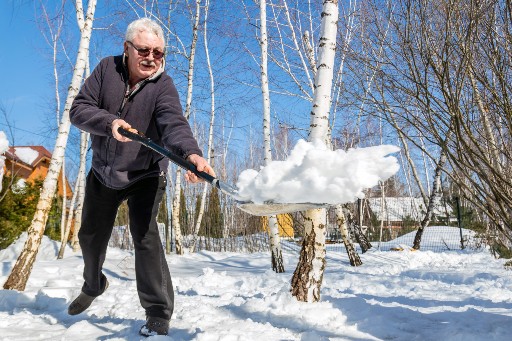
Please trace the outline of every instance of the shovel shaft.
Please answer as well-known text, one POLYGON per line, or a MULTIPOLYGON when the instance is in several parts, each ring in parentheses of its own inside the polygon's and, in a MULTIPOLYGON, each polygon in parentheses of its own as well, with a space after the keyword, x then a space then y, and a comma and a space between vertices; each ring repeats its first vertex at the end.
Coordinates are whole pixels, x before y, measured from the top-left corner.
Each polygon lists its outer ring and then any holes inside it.
POLYGON ((170 159, 174 163, 186 170, 190 171, 200 178, 217 187, 219 187, 218 180, 214 177, 207 173, 202 171, 198 171, 195 165, 188 161, 182 158, 163 147, 155 143, 147 137, 139 133, 132 132, 122 128, 118 128, 119 134, 132 140, 138 142, 162 155, 170 159))

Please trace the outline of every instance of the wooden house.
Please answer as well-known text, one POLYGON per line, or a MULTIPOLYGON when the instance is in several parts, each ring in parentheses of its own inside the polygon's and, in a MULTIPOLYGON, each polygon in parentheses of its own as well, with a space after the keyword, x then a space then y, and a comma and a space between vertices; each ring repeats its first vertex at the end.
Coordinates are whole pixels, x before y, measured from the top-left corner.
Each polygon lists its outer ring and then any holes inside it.
MULTIPOLYGON (((42 146, 12 146, 4 153, 5 159, 4 174, 8 176, 14 176, 33 183, 37 180, 44 180, 48 172, 52 154, 47 149, 42 146)), ((58 180, 58 195, 62 197, 64 192, 62 174, 60 174, 58 180)), ((66 178, 65 180, 66 198, 69 200, 72 196, 72 190, 66 178)))
MULTIPOLYGON (((291 214, 278 214, 277 217, 278 224, 279 234, 281 238, 290 239, 294 239, 293 219, 291 214)), ((263 217, 263 228, 265 232, 268 232, 268 217, 263 217)))

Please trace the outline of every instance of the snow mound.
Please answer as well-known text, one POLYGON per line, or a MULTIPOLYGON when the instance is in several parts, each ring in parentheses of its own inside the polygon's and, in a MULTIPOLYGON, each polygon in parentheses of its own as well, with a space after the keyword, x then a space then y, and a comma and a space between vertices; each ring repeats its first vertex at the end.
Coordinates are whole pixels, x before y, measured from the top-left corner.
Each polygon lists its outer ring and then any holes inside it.
MULTIPOLYGON (((58 254, 60 247, 60 242, 55 241, 51 239, 46 236, 43 236, 39 250, 36 259, 38 261, 55 260, 58 254)), ((0 250, 0 262, 16 260, 23 249, 25 243, 27 239, 27 233, 23 232, 17 240, 16 240, 8 247, 6 249, 0 250)), ((67 246, 70 250, 69 246, 67 246)))

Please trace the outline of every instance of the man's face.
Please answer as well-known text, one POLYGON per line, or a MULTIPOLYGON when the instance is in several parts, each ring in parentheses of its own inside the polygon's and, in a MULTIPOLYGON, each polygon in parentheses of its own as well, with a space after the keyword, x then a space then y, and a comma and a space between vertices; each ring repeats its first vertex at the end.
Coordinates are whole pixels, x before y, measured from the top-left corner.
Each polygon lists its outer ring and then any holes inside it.
POLYGON ((128 58, 127 61, 131 86, 142 80, 150 76, 156 72, 161 66, 163 58, 155 58, 155 53, 158 54, 164 51, 164 41, 151 32, 146 31, 137 33, 131 42, 125 42, 123 47, 128 58), (149 50, 153 51, 146 56, 142 56, 141 54, 146 54, 148 49, 149 50))

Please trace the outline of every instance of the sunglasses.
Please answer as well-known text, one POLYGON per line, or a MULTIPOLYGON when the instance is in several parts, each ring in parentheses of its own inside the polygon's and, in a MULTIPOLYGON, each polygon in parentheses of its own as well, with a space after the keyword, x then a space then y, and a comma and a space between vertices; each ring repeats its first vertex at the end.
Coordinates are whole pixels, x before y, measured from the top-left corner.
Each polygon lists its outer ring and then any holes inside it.
POLYGON ((154 58, 158 60, 164 57, 165 53, 162 51, 153 49, 143 48, 139 48, 134 45, 131 41, 127 41, 138 53, 139 56, 144 57, 148 57, 150 53, 152 53, 154 58))

